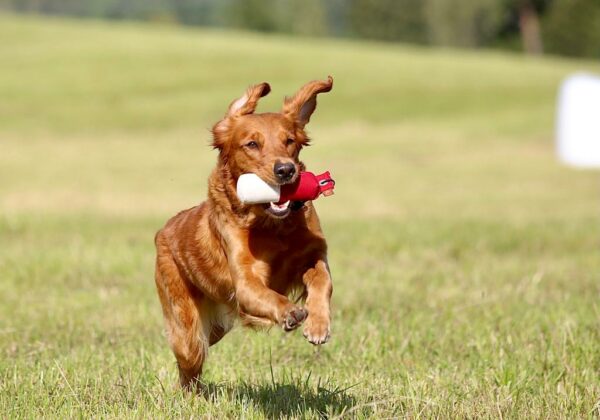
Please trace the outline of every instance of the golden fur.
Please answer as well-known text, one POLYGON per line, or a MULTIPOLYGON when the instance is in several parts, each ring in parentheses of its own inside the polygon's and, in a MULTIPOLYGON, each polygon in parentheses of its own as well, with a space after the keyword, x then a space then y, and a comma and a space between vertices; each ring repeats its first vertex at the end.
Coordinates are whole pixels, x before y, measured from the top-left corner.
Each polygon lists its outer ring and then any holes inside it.
POLYGON ((243 173, 254 172, 270 183, 283 183, 274 173, 275 163, 293 163, 296 175, 284 182, 293 182, 304 166, 299 159, 300 150, 308 141, 304 128, 315 108, 317 94, 331 90, 333 81, 330 76, 326 81, 314 81, 305 85, 292 97, 286 99, 280 113, 253 114, 258 100, 270 92, 269 84, 263 83, 250 87, 242 97, 232 102, 225 117, 213 127, 213 146, 219 150, 218 162, 209 179, 207 201, 172 217, 157 234, 155 240, 157 252, 155 279, 165 321, 168 340, 176 358, 182 386, 189 387, 199 379, 209 346, 216 343, 232 328, 234 320, 239 317, 247 325, 278 325, 289 332, 303 324, 303 335, 313 344, 326 343, 330 334, 330 302, 332 287, 326 255, 327 247, 314 206, 308 201, 301 210, 291 211, 283 218, 270 213, 267 205, 243 205, 236 196, 236 179, 243 173), (305 300, 303 307, 286 297, 294 290, 300 290, 305 300))

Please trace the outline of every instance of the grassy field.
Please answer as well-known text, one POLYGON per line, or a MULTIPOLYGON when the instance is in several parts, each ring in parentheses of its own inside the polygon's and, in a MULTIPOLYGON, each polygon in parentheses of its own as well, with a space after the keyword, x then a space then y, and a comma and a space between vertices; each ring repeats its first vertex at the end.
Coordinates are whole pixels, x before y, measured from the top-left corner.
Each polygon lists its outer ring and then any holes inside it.
POLYGON ((564 168, 557 163, 553 151, 553 118, 557 85, 565 75, 580 68, 600 72, 598 63, 524 57, 497 53, 425 49, 385 44, 286 38, 212 30, 0 16, 0 417, 242 417, 246 418, 395 417, 591 418, 600 416, 600 199, 598 174, 564 168), (208 146, 209 128, 248 84, 268 80, 274 89, 259 110, 278 110, 282 99, 308 80, 334 75, 334 90, 321 98, 310 128, 314 146, 304 151, 304 161, 314 170, 330 169, 337 179, 336 196, 316 202, 330 243, 330 261, 335 284, 332 341, 321 349, 312 348, 299 333, 258 332, 237 328, 211 350, 204 378, 210 392, 205 398, 182 393, 176 387, 176 368, 162 331, 162 320, 153 280, 153 235, 169 216, 204 199, 207 176, 217 156, 208 146))

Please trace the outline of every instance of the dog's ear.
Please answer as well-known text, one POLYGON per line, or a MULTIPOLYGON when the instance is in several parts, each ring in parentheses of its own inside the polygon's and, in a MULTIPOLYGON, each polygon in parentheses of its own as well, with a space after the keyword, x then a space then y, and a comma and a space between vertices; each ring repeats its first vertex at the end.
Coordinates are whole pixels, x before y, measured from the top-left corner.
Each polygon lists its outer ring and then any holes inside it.
POLYGON ((289 97, 285 99, 282 111, 284 115, 293 120, 302 128, 308 123, 312 114, 316 108, 317 101, 316 100, 317 94, 331 91, 333 84, 333 78, 329 75, 326 81, 312 81, 303 86, 293 97, 289 97))
POLYGON ((238 99, 234 100, 230 105, 227 113, 224 117, 236 117, 252 113, 255 111, 259 99, 267 95, 271 89, 269 84, 265 82, 251 86, 247 89, 244 95, 238 99))
POLYGON ((269 93, 271 89, 269 84, 265 82, 251 86, 247 89, 244 95, 238 99, 234 100, 230 105, 227 112, 222 120, 218 122, 214 125, 212 130, 213 136, 213 147, 222 150, 227 143, 228 139, 229 129, 231 126, 231 119, 244 115, 253 113, 255 110, 259 99, 269 93))

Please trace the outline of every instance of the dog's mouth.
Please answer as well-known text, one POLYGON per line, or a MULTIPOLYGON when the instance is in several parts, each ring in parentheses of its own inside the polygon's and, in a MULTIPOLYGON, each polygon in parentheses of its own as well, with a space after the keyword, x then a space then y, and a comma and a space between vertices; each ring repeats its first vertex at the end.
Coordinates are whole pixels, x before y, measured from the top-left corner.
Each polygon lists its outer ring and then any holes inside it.
POLYGON ((271 216, 277 218, 281 219, 287 217, 291 211, 291 207, 290 206, 291 202, 289 200, 284 203, 279 204, 272 202, 268 203, 266 206, 265 212, 271 216))

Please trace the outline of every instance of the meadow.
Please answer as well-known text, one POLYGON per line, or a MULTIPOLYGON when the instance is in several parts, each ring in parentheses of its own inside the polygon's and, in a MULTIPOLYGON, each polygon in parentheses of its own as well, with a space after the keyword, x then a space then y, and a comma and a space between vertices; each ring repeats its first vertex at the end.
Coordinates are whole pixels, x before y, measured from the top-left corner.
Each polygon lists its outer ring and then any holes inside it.
POLYGON ((390 44, 260 35, 251 33, 126 23, 121 24, 0 15, 0 418, 138 417, 290 418, 594 418, 600 416, 600 174, 563 167, 555 158, 553 140, 555 101, 558 85, 567 74, 582 69, 600 72, 599 63, 476 51, 429 49, 390 44), (332 340, 318 349, 308 344, 299 332, 235 330, 211 349, 203 377, 208 391, 203 398, 178 391, 175 361, 167 346, 154 281, 154 234, 168 217, 205 199, 206 179, 215 161, 208 130, 249 84, 268 80, 274 91, 259 105, 259 111, 279 110, 282 99, 307 81, 334 75, 334 91, 322 96, 308 128, 314 144, 302 153, 309 169, 330 170, 337 180, 336 195, 315 202, 328 238, 334 283, 332 340))

